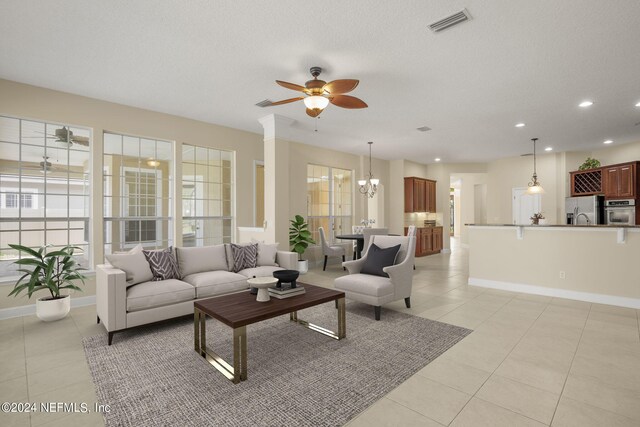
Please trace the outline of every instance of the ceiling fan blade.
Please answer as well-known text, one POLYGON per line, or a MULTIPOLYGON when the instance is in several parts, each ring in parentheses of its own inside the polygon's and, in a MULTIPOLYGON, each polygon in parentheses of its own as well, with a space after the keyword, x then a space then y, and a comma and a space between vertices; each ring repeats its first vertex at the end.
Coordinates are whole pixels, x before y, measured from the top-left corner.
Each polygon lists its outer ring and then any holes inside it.
POLYGON ((366 108, 369 106, 365 102, 358 98, 352 96, 346 95, 336 95, 329 97, 331 103, 339 107, 350 109, 355 109, 366 108))
POLYGON ((271 102, 270 106, 273 106, 285 104, 298 101, 304 99, 304 97, 297 97, 295 98, 286 99, 284 100, 275 102, 271 102))
POLYGON ((307 108, 306 111, 307 115, 314 118, 318 116, 324 110, 318 109, 311 109, 307 108))
POLYGON ((355 89, 359 85, 359 80, 351 79, 343 79, 339 80, 335 80, 328 83, 324 85, 323 90, 331 94, 342 94, 347 93, 355 89))
POLYGON ((88 146, 89 146, 89 138, 84 136, 74 135, 71 139, 73 143, 75 143, 79 145, 88 146))
POLYGON ((276 80, 276 83, 281 86, 292 90, 303 92, 307 89, 303 86, 295 84, 282 81, 276 80))

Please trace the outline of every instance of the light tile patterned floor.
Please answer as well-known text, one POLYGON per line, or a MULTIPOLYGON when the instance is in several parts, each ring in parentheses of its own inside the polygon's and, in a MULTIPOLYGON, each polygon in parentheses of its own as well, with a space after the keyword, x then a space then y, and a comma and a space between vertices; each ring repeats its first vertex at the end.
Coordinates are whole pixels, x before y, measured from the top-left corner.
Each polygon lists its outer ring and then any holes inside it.
MULTIPOLYGON (((384 306, 382 311, 393 309, 474 329, 471 334, 349 423, 350 427, 365 426, 545 426, 638 426, 640 422, 640 335, 637 310, 472 287, 467 285, 467 250, 455 247, 453 252, 417 259, 411 310, 401 301, 384 306)), ((34 316, 0 321, 0 401, 28 402, 57 401, 95 403, 96 397, 82 350, 81 337, 104 333, 104 329, 95 323, 95 307, 74 308, 69 318, 53 323, 40 323, 34 316)), ((102 418, 95 414, 45 414, 20 415, 0 413, 0 426, 101 426, 102 418)), ((337 264, 330 264, 326 272, 314 267, 303 279, 308 282, 331 287, 335 278, 345 274, 337 264)))

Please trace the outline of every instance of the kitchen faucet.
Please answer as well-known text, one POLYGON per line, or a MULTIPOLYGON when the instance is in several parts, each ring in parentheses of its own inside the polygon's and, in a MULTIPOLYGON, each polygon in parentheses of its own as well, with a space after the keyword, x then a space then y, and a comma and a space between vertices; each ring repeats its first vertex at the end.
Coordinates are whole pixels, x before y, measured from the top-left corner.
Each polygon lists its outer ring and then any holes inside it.
POLYGON ((574 216, 574 225, 577 225, 579 217, 582 216, 584 216, 587 222, 587 225, 590 225, 590 221, 588 216, 586 214, 582 212, 583 213, 580 213, 576 216, 574 216))

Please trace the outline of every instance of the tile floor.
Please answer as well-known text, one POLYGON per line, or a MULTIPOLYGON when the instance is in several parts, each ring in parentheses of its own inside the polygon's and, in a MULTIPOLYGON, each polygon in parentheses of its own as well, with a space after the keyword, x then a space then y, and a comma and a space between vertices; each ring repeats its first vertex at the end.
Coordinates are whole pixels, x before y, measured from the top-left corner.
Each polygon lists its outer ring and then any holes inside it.
MULTIPOLYGON (((417 259, 411 310, 401 301, 383 307, 382 322, 385 310, 392 309, 473 329, 471 334, 350 422, 349 426, 570 426, 640 426, 640 334, 638 310, 471 287, 467 285, 467 250, 455 246, 452 253, 417 259)), ((83 353, 81 337, 104 333, 103 327, 95 324, 95 307, 75 308, 65 320, 49 324, 41 323, 33 316, 0 321, 0 402, 96 402, 96 396, 83 353)), ((0 426, 102 426, 102 417, 96 414, 8 414, 0 412, 0 426)), ((345 273, 334 263, 325 272, 314 268, 304 279, 312 283, 331 286, 334 278, 345 273)))

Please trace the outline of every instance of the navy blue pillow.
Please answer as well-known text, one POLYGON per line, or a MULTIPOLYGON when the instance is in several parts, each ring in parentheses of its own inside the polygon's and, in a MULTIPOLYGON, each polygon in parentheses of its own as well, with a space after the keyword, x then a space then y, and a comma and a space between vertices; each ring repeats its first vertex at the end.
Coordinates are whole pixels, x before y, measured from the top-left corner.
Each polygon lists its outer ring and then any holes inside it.
POLYGON ((367 252, 365 262, 361 270, 361 274, 367 274, 385 277, 389 277, 388 274, 383 271, 383 268, 394 265, 396 257, 401 246, 400 244, 392 247, 384 248, 380 248, 374 243, 372 243, 367 252))

